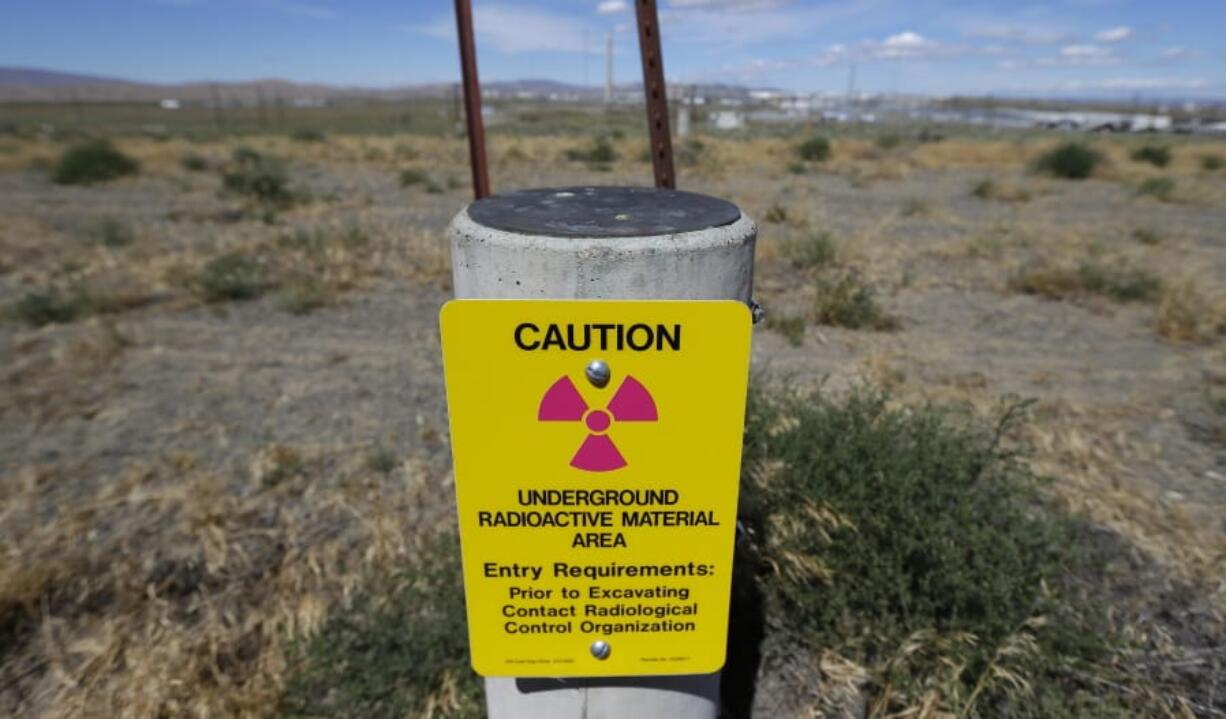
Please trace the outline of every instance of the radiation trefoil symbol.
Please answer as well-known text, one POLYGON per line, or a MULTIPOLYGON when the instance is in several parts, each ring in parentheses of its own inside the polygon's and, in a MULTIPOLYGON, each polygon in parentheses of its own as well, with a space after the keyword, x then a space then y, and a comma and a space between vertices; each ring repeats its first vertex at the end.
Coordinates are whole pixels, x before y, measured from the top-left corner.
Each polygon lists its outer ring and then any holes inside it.
POLYGON ((563 376, 553 383, 545 393, 538 408, 538 422, 583 422, 589 433, 569 462, 571 467, 588 472, 606 472, 624 468, 628 464, 607 433, 615 422, 657 422, 658 416, 657 409, 650 392, 633 376, 626 376, 605 409, 591 409, 568 376, 563 376))

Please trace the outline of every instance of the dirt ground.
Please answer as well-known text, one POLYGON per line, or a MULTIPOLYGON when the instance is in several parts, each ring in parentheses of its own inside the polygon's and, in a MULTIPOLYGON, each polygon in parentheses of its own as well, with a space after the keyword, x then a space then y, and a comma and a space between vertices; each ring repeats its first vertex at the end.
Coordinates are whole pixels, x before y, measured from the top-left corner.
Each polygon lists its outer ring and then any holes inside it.
MULTIPOLYGON (((63 148, 46 140, 7 140, 0 156, 0 306, 13 307, 32 290, 79 286, 129 296, 125 308, 34 328, 13 314, 0 323, 0 715, 44 716, 262 713, 274 701, 285 659, 279 638, 307 633, 371 566, 398 562, 418 551, 415 538, 450 520, 447 434, 436 316, 450 292, 444 227, 466 201, 462 142, 407 136, 330 138, 319 144, 267 137, 214 143, 119 141, 144 166, 138 176, 86 187, 55 186, 38 168, 63 148), (193 283, 209 259, 237 250, 280 259, 296 230, 364 238, 320 251, 332 284, 317 309, 289 312, 284 299, 289 280, 248 301, 205 302, 193 283), (220 170, 240 143, 289 160, 291 184, 301 199, 270 218, 253 213, 249 201, 221 192, 220 170), (122 224, 132 236, 123 243, 99 242, 96 227, 105 220, 122 224), (398 172, 409 166, 425 172, 438 186, 401 185, 398 172), (207 159, 206 171, 183 170, 178 158, 189 151, 207 159)), ((884 148, 862 140, 836 140, 831 160, 795 174, 789 141, 705 139, 680 168, 681 187, 732 199, 761 223, 755 296, 776 317, 803 317, 815 299, 815 269, 789 261, 787 245, 828 230, 836 249, 834 263, 863 280, 898 327, 883 332, 807 324, 795 341, 762 325, 754 331, 754 365, 777 376, 839 388, 860 381, 889 386, 901 399, 961 402, 986 412, 1008 394, 1036 399, 1026 439, 1058 505, 1115 535, 1155 566, 1139 594, 1160 603, 1174 585, 1187 594, 1188 628, 1220 620, 1226 601, 1226 172, 1199 169, 1197 156, 1226 153, 1226 143, 1175 143, 1173 166, 1162 170, 1127 159, 1135 140, 1096 139, 1110 163, 1088 181, 1038 178, 1026 166, 1053 138, 949 141, 884 148), (1071 291, 1061 298, 1019 290, 1016 277, 1034 267, 1078 267, 1086 262, 1143 269, 1162 285, 1151 299, 1123 302, 1093 291, 1071 291), (1175 178, 1176 192, 1166 199, 1137 195, 1140 182, 1159 175, 1175 178), (971 191, 986 177, 1015 194, 980 197, 971 191)), ((567 138, 494 138, 494 188, 645 182, 639 139, 616 140, 620 157, 607 172, 560 158, 583 141, 567 138)), ((1192 660, 1223 667, 1226 648, 1197 646, 1192 660)))

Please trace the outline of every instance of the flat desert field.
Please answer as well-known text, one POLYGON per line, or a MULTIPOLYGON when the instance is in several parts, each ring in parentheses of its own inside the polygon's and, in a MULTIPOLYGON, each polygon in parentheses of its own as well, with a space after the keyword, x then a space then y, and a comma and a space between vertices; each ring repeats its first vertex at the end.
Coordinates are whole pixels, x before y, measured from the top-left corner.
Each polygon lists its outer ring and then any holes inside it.
MULTIPOLYGON (((408 590, 450 580, 419 572, 455 523, 437 317, 451 290, 446 225, 470 198, 463 138, 407 133, 189 139, 115 136, 112 147, 139 163, 139 171, 99 182, 57 182, 70 142, 34 136, 0 137, 0 716, 457 716, 473 712, 473 681, 462 662, 433 666, 454 642, 434 619, 430 658, 408 652, 409 668, 373 690, 322 677, 318 652, 336 669, 397 648, 360 640, 363 613, 408 622, 431 604, 408 590)), ((756 382, 832 401, 873 392, 901 420, 934 407, 989 424, 1009 405, 1025 415, 1008 432, 1009 459, 1039 480, 1027 511, 1061 518, 1082 557, 1059 581, 1096 618, 1072 634, 1105 642, 1093 661, 1010 664, 1029 651, 1086 656, 1041 636, 1059 617, 1036 611, 973 658, 915 667, 910 657, 941 657, 947 642, 977 642, 947 617, 926 628, 900 621, 898 641, 839 645, 770 639, 795 592, 764 590, 766 639, 739 698, 728 699, 728 716, 792 716, 1226 716, 1226 142, 1180 137, 889 131, 851 135, 816 128, 772 137, 697 135, 677 140, 679 187, 732 200, 759 223, 754 296, 769 312, 752 339, 756 382), (1096 158, 1086 179, 1037 170, 1045 154, 1072 141, 1096 158), (806 138, 828 135, 827 151, 798 152, 806 138)), ((494 189, 650 182, 642 136, 493 134, 490 167, 494 189)), ((764 563, 791 581, 840 582, 840 575, 764 563)), ((1026 590, 1041 601, 1049 579, 1026 590)), ((773 464, 745 469, 754 482, 773 464)))

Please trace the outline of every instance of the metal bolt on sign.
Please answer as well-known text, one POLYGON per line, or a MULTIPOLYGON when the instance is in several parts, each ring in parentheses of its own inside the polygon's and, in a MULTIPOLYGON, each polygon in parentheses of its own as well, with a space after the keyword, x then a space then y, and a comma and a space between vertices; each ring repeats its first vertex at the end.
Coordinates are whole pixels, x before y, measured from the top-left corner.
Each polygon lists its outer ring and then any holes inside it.
POLYGON ((593 642, 590 648, 591 653, 596 659, 601 660, 607 659, 611 653, 611 646, 606 642, 602 640, 598 640, 593 642))
POLYGON ((603 388, 609 383, 611 376, 611 371, 609 365, 603 360, 598 359, 590 361, 585 370, 585 374, 588 380, 595 386, 599 388, 603 388))
MULTIPOLYGON (((453 219, 449 231, 456 300, 592 300, 602 313, 588 327, 616 321, 616 300, 725 300, 721 303, 671 302, 658 313, 641 313, 632 321, 642 323, 700 305, 720 304, 740 323, 688 327, 678 342, 701 343, 701 334, 744 333, 744 373, 748 371, 748 334, 756 224, 730 202, 699 194, 658 188, 581 186, 508 192, 473 202, 453 219)), ((444 309, 443 336, 458 496, 474 462, 489 462, 500 482, 535 482, 552 472, 579 487, 615 487, 626 472, 641 471, 645 443, 661 439, 660 432, 708 431, 709 402, 718 391, 743 393, 744 377, 695 389, 700 408, 668 403, 670 387, 643 369, 647 352, 612 351, 602 356, 541 345, 549 339, 543 313, 561 303, 544 302, 536 316, 516 316, 527 303, 486 303, 489 313, 512 316, 522 351, 512 356, 514 362, 561 362, 559 371, 527 382, 522 372, 494 406, 476 390, 453 391, 453 366, 479 384, 490 381, 471 360, 481 327, 470 322, 447 324, 452 302, 444 309), (501 460, 489 460, 484 438, 468 435, 475 458, 463 459, 456 407, 466 391, 471 392, 471 412, 497 412, 521 394, 532 413, 541 401, 541 419, 571 419, 524 428, 530 444, 541 433, 557 432, 561 449, 548 452, 513 445, 513 455, 551 464, 540 470, 516 470, 501 460), (586 475, 564 466, 573 453, 577 460, 589 443, 598 451, 623 452, 631 469, 586 475), (571 416, 547 416, 541 394, 552 382, 560 397, 587 395, 571 416), (659 401, 659 415, 624 416, 622 390, 632 384, 640 402, 659 401), (680 411, 693 411, 694 422, 667 424, 680 411), (568 384, 571 372, 580 382, 568 384)), ((558 659, 558 652, 508 670, 509 677, 485 670, 487 712, 492 719, 528 719, 632 716, 636 719, 715 719, 719 712, 719 674, 645 671, 639 676, 610 676, 595 669, 626 665, 643 634, 586 635, 578 630, 580 617, 574 625, 556 646, 576 650, 571 659, 558 659), (593 675, 576 675, 572 667, 592 662, 593 675)), ((537 639, 500 635, 507 592, 531 592, 533 576, 484 579, 483 558, 473 564, 465 554, 465 578, 474 658, 489 651, 476 645, 472 610, 483 602, 492 609, 483 616, 497 641, 512 647, 537 639), (491 596, 473 597, 474 588, 491 596)), ((631 550, 672 551, 673 545, 660 530, 641 530, 647 538, 629 550, 569 550, 558 561, 578 563, 623 557, 631 550)), ((717 545, 727 542, 728 572, 718 577, 728 587, 735 521, 735 468, 728 465, 732 510, 721 515, 717 545)), ((711 355, 671 367, 678 382, 690 382, 725 355, 712 345, 711 355)), ((466 554, 478 546, 463 533, 473 509, 490 509, 468 496, 461 504, 461 531, 466 554)), ((719 447, 739 455, 739 427, 719 439, 719 447)), ((647 335, 631 332, 606 339, 611 348, 619 341, 645 344, 647 335)), ((477 418, 497 434, 515 422, 477 418)), ((519 539, 488 543, 493 551, 512 552, 519 539)), ((685 640, 674 643, 668 635, 660 637, 668 653, 680 653, 685 640)), ((570 302, 560 309, 578 317, 584 303, 570 302)), ((496 340, 509 347, 512 331, 499 329, 496 340)), ((709 441, 693 454, 710 455, 709 441)), ((553 560, 539 562, 547 574, 553 560)), ((720 647, 727 628, 718 627, 720 647)), ((710 659, 716 669, 723 656, 710 659)), ((591 599, 576 600, 579 609, 591 599)))

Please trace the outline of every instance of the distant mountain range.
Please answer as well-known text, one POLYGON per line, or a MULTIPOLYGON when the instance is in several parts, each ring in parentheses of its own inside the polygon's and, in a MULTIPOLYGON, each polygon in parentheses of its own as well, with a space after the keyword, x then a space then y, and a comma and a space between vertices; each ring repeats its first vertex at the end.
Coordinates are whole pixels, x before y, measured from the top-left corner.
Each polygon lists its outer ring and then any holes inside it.
POLYGON ((296 83, 278 79, 268 79, 237 82, 195 82, 171 84, 145 83, 118 78, 52 71, 34 68, 0 67, 0 102, 151 101, 173 98, 185 101, 212 101, 215 93, 224 103, 252 104, 261 101, 319 101, 349 96, 391 97, 442 96, 450 92, 449 85, 425 85, 396 88, 373 88, 339 87, 322 84, 296 83))
MULTIPOLYGON (((119 78, 18 67, 0 67, 0 102, 153 102, 171 98, 189 102, 213 102, 215 98, 224 104, 293 103, 316 103, 325 101, 368 98, 386 100, 436 98, 450 98, 455 91, 456 83, 440 83, 382 87, 343 86, 294 82, 273 78, 236 82, 194 82, 171 84, 144 83, 119 78)), ((578 99, 595 99, 603 96, 603 87, 574 85, 547 79, 524 80, 482 83, 485 93, 507 96, 525 95, 536 97, 555 95, 578 99)), ((707 97, 748 97, 752 88, 730 85, 702 85, 700 91, 707 97)), ((615 86, 616 93, 639 93, 642 85, 635 83, 615 86)))
MULTIPOLYGON (((304 105, 367 100, 452 99, 458 89, 458 83, 438 83, 377 87, 300 83, 274 78, 232 82, 203 81, 171 84, 148 83, 103 76, 20 67, 0 67, 0 103, 39 102, 157 102, 168 99, 194 103, 253 106, 280 103, 304 105)), ((546 79, 524 79, 513 81, 482 82, 485 95, 503 98, 521 96, 536 98, 557 97, 570 100, 599 101, 604 95, 604 86, 582 86, 546 79)), ((990 98, 970 96, 961 99, 976 106, 984 103, 1040 103, 1061 106, 1072 104, 1135 103, 1140 94, 1130 96, 1111 91, 1087 92, 1076 94, 1041 94, 1037 96, 1009 93, 990 98)), ((758 93, 779 93, 778 88, 710 83, 669 88, 671 98, 692 92, 710 102, 725 99, 748 100, 758 93)), ((1202 106, 1222 107, 1226 104, 1220 99, 1193 98, 1145 93, 1147 103, 1163 102, 1177 105, 1192 99, 1202 106)), ((619 100, 639 99, 642 91, 641 83, 627 83, 613 88, 619 100)), ((941 102, 940 98, 897 94, 889 97, 916 102, 941 102)), ((959 98, 945 99, 958 104, 959 98)))

